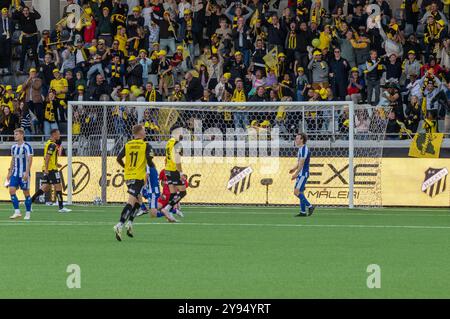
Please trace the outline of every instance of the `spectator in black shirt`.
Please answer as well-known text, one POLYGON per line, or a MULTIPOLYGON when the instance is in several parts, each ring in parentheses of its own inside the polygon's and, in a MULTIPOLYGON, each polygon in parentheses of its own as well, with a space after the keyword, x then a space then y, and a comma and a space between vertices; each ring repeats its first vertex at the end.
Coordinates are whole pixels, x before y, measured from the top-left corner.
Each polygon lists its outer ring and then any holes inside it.
POLYGON ((143 80, 142 76, 143 72, 143 68, 141 64, 138 61, 135 56, 130 56, 129 61, 128 59, 129 65, 127 68, 127 73, 126 80, 129 87, 134 86, 132 85, 141 86, 143 85, 143 80))
POLYGON ((102 95, 108 95, 108 97, 111 93, 111 90, 109 86, 105 81, 104 77, 102 75, 98 74, 96 77, 96 82, 88 87, 88 99, 91 101, 98 101, 102 95))
POLYGON ((278 52, 283 52, 284 48, 285 37, 287 33, 285 26, 281 24, 278 17, 276 13, 275 13, 269 18, 271 19, 271 23, 267 20, 263 20, 265 26, 267 27, 268 37, 267 39, 269 44, 269 50, 273 49, 275 46, 278 48, 278 52))
POLYGON ((37 52, 38 40, 38 29, 36 24, 36 20, 40 20, 41 16, 33 7, 29 8, 25 6, 26 7, 21 7, 13 13, 13 18, 19 22, 19 26, 22 32, 22 46, 20 59, 20 63, 19 74, 28 74, 24 72, 25 58, 27 54, 33 58, 36 68, 39 68, 39 61, 37 52))
POLYGON ((9 74, 10 70, 11 62, 11 54, 12 50, 11 43, 12 35, 14 30, 12 22, 8 15, 8 9, 6 8, 1 9, 0 22, 0 47, 2 51, 0 55, 0 75, 4 75, 9 74))
POLYGON ((196 101, 202 98, 203 94, 203 90, 204 90, 198 77, 193 77, 192 73, 191 72, 187 72, 185 78, 187 82, 186 85, 185 91, 186 101, 196 101))
POLYGON ((136 37, 139 36, 138 32, 138 28, 144 26, 144 19, 141 14, 140 9, 139 7, 135 7, 132 9, 133 13, 133 14, 128 16, 127 23, 127 28, 128 38, 136 37))
POLYGON ((2 109, 2 113, 0 119, 0 134, 5 135, 12 135, 14 134, 14 130, 19 127, 19 120, 17 116, 13 113, 12 114, 10 109, 6 104, 2 109))
POLYGON ((402 74, 402 62, 397 58, 396 54, 392 53, 389 57, 389 61, 385 61, 384 65, 386 70, 386 80, 390 80, 394 79, 398 81, 399 81, 402 74))
POLYGON ((399 135, 401 127, 396 117, 396 113, 392 110, 389 114, 388 119, 386 130, 386 139, 393 140, 399 139, 399 135))
POLYGON ((47 96, 50 85, 51 80, 55 79, 54 78, 53 71, 55 69, 59 69, 58 64, 57 62, 53 62, 52 59, 52 55, 51 53, 47 53, 44 57, 44 63, 40 65, 39 72, 39 77, 43 80, 42 87, 42 95, 47 96))
POLYGON ((345 100, 348 83, 348 75, 350 68, 349 63, 345 59, 341 57, 341 53, 339 48, 334 48, 334 58, 330 60, 329 67, 330 75, 333 94, 335 100, 341 101, 345 100))

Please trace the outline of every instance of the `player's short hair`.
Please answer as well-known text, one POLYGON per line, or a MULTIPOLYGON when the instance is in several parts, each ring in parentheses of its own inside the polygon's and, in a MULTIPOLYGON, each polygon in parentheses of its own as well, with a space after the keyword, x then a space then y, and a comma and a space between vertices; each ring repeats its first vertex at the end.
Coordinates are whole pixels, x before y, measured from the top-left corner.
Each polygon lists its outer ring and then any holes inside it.
POLYGON ((307 134, 303 132, 299 132, 301 133, 296 134, 301 137, 303 141, 303 143, 306 143, 308 139, 307 134))
POLYGON ((132 134, 135 135, 139 133, 140 131, 144 129, 144 127, 142 125, 138 124, 137 124, 133 126, 132 130, 132 134))
POLYGON ((23 135, 25 135, 25 130, 22 128, 18 128, 14 130, 14 133, 19 133, 23 135))
POLYGON ((59 129, 52 129, 50 133, 50 135, 52 135, 56 133, 57 132, 59 132, 59 129))

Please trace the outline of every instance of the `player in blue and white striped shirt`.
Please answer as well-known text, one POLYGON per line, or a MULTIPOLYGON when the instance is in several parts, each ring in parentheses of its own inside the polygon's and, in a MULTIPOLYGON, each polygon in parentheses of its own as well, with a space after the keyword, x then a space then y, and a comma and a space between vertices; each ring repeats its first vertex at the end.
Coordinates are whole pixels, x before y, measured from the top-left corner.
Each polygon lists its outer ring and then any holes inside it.
MULTIPOLYGON (((157 214, 158 199, 160 195, 159 179, 158 172, 155 166, 151 166, 151 167, 147 165, 146 180, 146 184, 142 191, 142 196, 148 200, 150 210, 153 215, 157 214)), ((137 217, 148 212, 146 206, 143 201, 141 205, 141 210, 138 212, 137 217)))
POLYGON ((299 148, 297 158, 297 162, 296 166, 292 168, 289 172, 292 176, 292 180, 296 180, 294 191, 295 196, 297 196, 300 200, 300 212, 297 216, 301 217, 305 216, 309 216, 313 214, 315 207, 309 203, 304 194, 305 187, 307 180, 309 176, 309 170, 310 158, 311 154, 306 144, 307 140, 307 135, 304 133, 300 133, 296 135, 295 141, 295 145, 299 148), (306 208, 308 208, 308 213, 306 213, 306 208))
POLYGON ((33 151, 32 147, 24 141, 25 131, 21 128, 19 128, 14 131, 14 138, 16 142, 11 148, 11 155, 12 157, 10 166, 7 177, 11 199, 15 212, 10 218, 15 219, 22 217, 19 207, 19 201, 16 194, 17 187, 18 188, 22 189, 25 199, 26 214, 24 219, 29 220, 30 218, 32 201, 31 200, 29 188, 31 167, 32 163, 33 151))

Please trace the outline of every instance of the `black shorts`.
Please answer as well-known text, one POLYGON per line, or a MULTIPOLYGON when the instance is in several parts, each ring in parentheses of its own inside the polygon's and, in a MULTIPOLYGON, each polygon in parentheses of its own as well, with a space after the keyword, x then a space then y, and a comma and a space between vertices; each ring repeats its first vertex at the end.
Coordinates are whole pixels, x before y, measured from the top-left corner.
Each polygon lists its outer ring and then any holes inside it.
POLYGON ((127 180, 126 182, 128 189, 128 193, 133 196, 137 198, 141 193, 145 183, 144 184, 144 180, 127 180))
POLYGON ((182 182, 180 173, 177 171, 171 171, 165 170, 165 174, 167 179, 168 184, 171 185, 180 186, 185 184, 182 182))
POLYGON ((61 176, 59 171, 57 170, 50 170, 46 175, 45 172, 41 180, 42 185, 43 184, 52 184, 50 185, 60 184, 61 182, 61 176))

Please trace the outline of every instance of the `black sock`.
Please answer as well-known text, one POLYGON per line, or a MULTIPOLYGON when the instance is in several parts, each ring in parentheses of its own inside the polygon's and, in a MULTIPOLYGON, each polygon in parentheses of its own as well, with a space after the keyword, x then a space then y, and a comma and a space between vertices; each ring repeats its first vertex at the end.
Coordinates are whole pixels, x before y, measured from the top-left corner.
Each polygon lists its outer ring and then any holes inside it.
POLYGON ((129 220, 132 222, 133 222, 136 216, 136 215, 140 208, 140 204, 138 203, 136 203, 133 208, 131 212, 129 220))
POLYGON ((60 209, 64 208, 63 207, 63 198, 62 191, 56 191, 56 197, 58 202, 59 208, 60 209))
POLYGON ((45 193, 40 189, 32 196, 32 198, 31 199, 33 203, 34 203, 37 198, 43 194, 45 193))
POLYGON ((130 204, 126 204, 122 211, 120 219, 120 221, 122 224, 126 222, 126 221, 129 217, 133 208, 132 207, 130 204))

